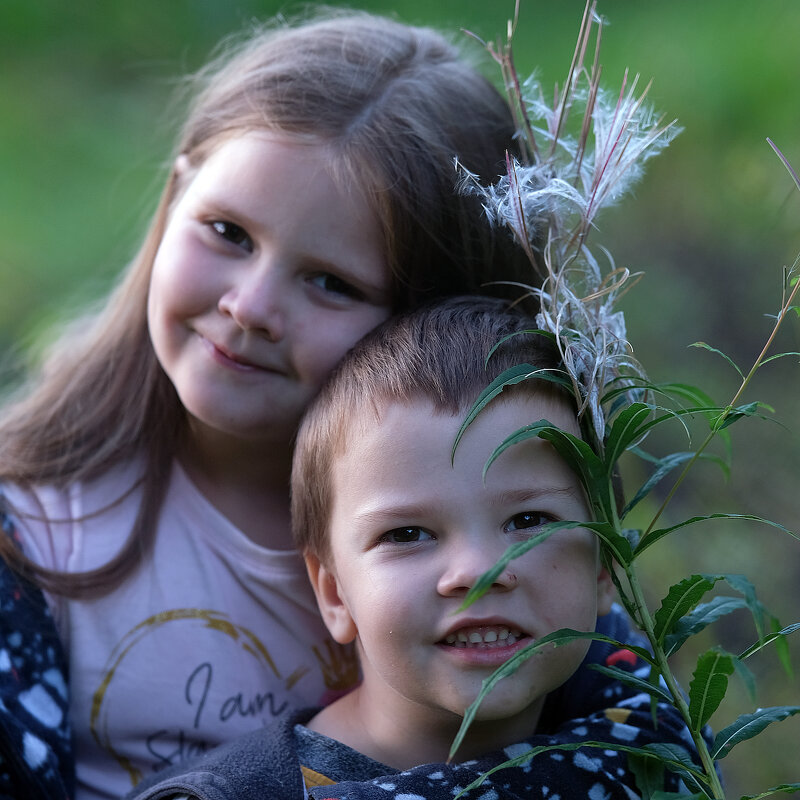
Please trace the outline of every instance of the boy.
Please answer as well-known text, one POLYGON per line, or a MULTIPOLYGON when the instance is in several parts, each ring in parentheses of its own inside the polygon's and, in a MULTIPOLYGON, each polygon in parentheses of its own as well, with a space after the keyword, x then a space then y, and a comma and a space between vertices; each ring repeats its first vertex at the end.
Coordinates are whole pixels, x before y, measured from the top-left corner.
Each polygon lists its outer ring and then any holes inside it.
MULTIPOLYGON (((484 596, 462 611, 463 596, 510 545, 528 538, 550 520, 589 520, 589 510, 579 481, 544 440, 530 439, 503 452, 483 478, 484 463, 504 437, 542 417, 576 435, 581 435, 571 399, 552 383, 533 379, 511 388, 485 408, 467 430, 450 463, 452 444, 469 407, 483 388, 506 368, 525 362, 542 369, 558 369, 558 349, 544 336, 529 334, 512 336, 485 362, 486 354, 505 336, 534 327, 531 320, 487 299, 456 299, 391 320, 353 349, 309 410, 298 434, 292 479, 294 529, 324 619, 335 641, 356 646, 364 679, 357 688, 324 709, 292 715, 280 725, 227 746, 201 760, 196 770, 160 784, 147 797, 195 796, 217 798, 253 796, 302 797, 299 765, 309 794, 316 798, 451 797, 484 771, 534 746, 595 740, 640 746, 655 741, 685 744, 682 726, 668 707, 659 708, 659 729, 653 731, 648 695, 636 695, 553 731, 553 714, 544 701, 577 670, 589 647, 583 641, 540 651, 497 685, 484 701, 452 765, 444 764, 466 707, 476 698, 483 680, 519 649, 561 627, 593 631, 598 616, 611 610, 612 584, 599 559, 595 535, 579 527, 560 531, 509 564, 484 596)), ((636 786, 623 753, 586 748, 572 752, 555 751, 492 776, 478 792, 501 799, 525 796, 629 797, 636 786)), ((611 664, 641 668, 629 651, 617 651, 611 664)), ((622 686, 606 679, 604 697, 623 694, 622 686)), ((666 789, 678 784, 668 776, 666 789)))

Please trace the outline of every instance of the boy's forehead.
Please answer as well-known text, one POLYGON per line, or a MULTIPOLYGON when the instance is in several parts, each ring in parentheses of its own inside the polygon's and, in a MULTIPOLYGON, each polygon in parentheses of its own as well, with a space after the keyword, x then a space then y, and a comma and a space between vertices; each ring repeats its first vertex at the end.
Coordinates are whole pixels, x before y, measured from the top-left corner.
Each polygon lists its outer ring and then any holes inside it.
MULTIPOLYGON (((465 421, 479 395, 466 399, 458 408, 446 407, 432 398, 420 393, 409 392, 408 396, 400 397, 392 396, 374 397, 356 404, 346 414, 339 441, 336 455, 341 456, 355 442, 384 425, 389 416, 395 417, 399 414, 408 418, 429 418, 445 420, 456 420, 459 424, 465 421)), ((545 419, 571 434, 581 438, 580 426, 574 406, 570 399, 540 381, 536 387, 513 387, 492 400, 478 415, 475 422, 488 415, 492 410, 504 405, 512 406, 519 411, 520 426, 545 419)), ((498 431, 498 446, 507 432, 498 431)))

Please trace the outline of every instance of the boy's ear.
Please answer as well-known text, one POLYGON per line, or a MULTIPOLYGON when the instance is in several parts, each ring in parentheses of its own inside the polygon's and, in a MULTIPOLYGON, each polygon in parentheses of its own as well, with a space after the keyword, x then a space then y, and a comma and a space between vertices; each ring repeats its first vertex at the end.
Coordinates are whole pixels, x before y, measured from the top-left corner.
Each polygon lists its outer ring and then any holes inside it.
POLYGON ((307 553, 304 557, 308 573, 316 598, 321 615, 333 639, 340 644, 348 644, 356 638, 357 628, 343 599, 339 590, 338 581, 334 572, 322 563, 317 556, 307 553))
POLYGON ((598 616, 603 616, 610 613, 612 605, 616 598, 616 590, 609 572, 603 565, 598 566, 597 585, 597 612, 598 616))

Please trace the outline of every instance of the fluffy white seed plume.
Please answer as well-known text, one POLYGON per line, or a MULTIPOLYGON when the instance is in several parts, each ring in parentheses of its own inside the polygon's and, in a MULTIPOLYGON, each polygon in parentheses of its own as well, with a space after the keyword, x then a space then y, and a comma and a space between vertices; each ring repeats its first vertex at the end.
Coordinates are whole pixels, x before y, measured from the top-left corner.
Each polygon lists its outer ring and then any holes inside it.
POLYGON ((642 175, 644 163, 667 146, 680 130, 674 122, 665 125, 645 100, 649 86, 637 95, 638 76, 629 82, 627 70, 618 93, 601 88, 598 58, 602 23, 591 0, 587 4, 569 75, 560 94, 557 89, 552 105, 548 104, 541 84, 535 74, 521 85, 514 66, 511 43, 515 23, 509 25, 508 43, 487 47, 502 69, 511 104, 518 121, 522 160, 508 157, 506 175, 492 186, 485 186, 459 164, 462 191, 479 195, 490 223, 510 228, 540 274, 541 287, 529 289, 542 303, 536 324, 555 335, 582 414, 589 413, 598 449, 603 447, 607 410, 602 406, 606 388, 613 382, 615 390, 627 386, 632 400, 644 376, 627 340, 623 313, 613 309, 622 294, 635 282, 628 270, 616 268, 608 252, 602 268, 585 243, 599 211, 619 200, 642 175), (583 66, 594 28, 596 32, 592 69, 583 66))

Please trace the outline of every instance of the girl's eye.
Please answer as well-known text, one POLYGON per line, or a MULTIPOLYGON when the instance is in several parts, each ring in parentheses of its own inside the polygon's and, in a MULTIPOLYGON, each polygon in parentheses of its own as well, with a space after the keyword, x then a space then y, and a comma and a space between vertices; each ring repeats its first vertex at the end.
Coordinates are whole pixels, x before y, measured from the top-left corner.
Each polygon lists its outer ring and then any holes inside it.
POLYGON ((211 223, 212 228, 218 236, 228 242, 244 249, 248 252, 252 252, 252 242, 246 231, 240 226, 234 223, 218 220, 211 223))
POLYGON ((357 300, 364 299, 364 293, 346 281, 330 273, 322 273, 314 276, 310 279, 311 283, 328 293, 357 300))
POLYGON ((398 544, 415 543, 434 539, 433 535, 421 528, 413 527, 405 527, 391 530, 383 534, 379 540, 383 543, 398 544))
POLYGON ((553 518, 541 512, 523 512, 514 516, 505 524, 504 529, 507 532, 511 532, 536 528, 553 521, 553 518))

